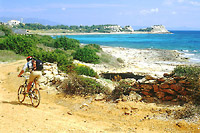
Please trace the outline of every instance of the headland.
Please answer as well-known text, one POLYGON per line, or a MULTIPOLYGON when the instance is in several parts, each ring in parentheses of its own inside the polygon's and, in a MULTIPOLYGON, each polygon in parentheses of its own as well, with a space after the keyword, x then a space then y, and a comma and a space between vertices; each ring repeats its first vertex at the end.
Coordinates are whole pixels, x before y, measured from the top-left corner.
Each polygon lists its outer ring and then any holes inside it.
MULTIPOLYGON (((130 26, 125 26, 123 29, 121 26, 117 25, 111 25, 105 26, 103 25, 99 27, 103 28, 100 30, 100 28, 96 28, 95 30, 91 30, 85 31, 85 28, 80 27, 76 27, 80 29, 78 30, 64 29, 60 29, 42 30, 27 30, 27 33, 30 34, 48 35, 54 36, 59 35, 84 35, 101 34, 172 34, 172 33, 168 31, 165 27, 166 26, 160 25, 154 25, 150 27, 145 28, 137 30, 135 30, 130 26)), ((100 26, 95 26, 98 27, 100 26)))

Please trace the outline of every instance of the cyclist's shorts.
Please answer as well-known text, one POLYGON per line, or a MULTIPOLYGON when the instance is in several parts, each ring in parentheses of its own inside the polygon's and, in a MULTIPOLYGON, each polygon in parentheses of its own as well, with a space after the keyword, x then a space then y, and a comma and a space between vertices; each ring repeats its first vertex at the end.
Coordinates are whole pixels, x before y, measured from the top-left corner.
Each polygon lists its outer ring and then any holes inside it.
POLYGON ((33 82, 36 78, 39 83, 40 81, 40 79, 42 75, 42 72, 40 71, 32 71, 29 77, 29 82, 33 82))

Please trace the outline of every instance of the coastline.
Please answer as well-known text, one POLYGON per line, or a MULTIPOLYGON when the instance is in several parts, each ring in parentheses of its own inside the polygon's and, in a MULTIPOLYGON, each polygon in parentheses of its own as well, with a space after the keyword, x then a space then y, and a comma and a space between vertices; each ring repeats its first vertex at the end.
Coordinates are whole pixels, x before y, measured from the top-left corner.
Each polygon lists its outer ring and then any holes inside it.
MULTIPOLYGON (((143 49, 125 48, 119 47, 101 46, 102 50, 106 53, 112 56, 115 61, 119 58, 124 62, 122 63, 116 63, 116 64, 112 61, 109 63, 94 64, 79 62, 81 61, 74 61, 74 63, 83 64, 92 68, 99 74, 104 73, 132 73, 142 75, 149 75, 158 77, 162 77, 164 73, 171 73, 174 69, 176 66, 183 65, 199 65, 199 63, 190 62, 190 57, 184 56, 187 54, 186 53, 176 50, 151 49, 143 49)), ((43 35, 52 35, 50 36, 57 35, 80 35, 111 34, 162 34, 160 33, 138 32, 113 32, 111 33, 55 33, 51 33, 45 34, 47 33, 40 33, 43 35)))
POLYGON ((112 34, 174 34, 170 32, 139 32, 135 31, 133 32, 118 32, 104 33, 93 32, 91 33, 47 33, 37 32, 38 33, 31 32, 27 33, 29 34, 33 34, 44 35, 54 36, 61 35, 59 36, 66 35, 99 35, 103 34, 107 35, 112 34))

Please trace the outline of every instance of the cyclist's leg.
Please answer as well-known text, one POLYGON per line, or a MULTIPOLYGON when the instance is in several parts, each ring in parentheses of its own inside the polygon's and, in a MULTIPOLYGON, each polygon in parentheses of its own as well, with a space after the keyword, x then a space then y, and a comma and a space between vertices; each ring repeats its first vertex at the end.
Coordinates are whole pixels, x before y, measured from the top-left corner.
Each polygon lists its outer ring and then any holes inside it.
POLYGON ((39 88, 38 87, 37 77, 34 81, 35 85, 35 88, 39 88))
POLYGON ((35 71, 32 71, 29 77, 29 82, 27 87, 27 91, 28 93, 30 89, 32 84, 33 83, 35 78, 36 78, 36 76, 34 72, 35 71))
POLYGON ((30 89, 33 82, 30 81, 27 86, 27 93, 28 93, 30 89))
POLYGON ((38 89, 40 80, 42 75, 42 72, 40 71, 36 71, 35 74, 36 74, 36 78, 34 79, 35 87, 36 88, 38 89))

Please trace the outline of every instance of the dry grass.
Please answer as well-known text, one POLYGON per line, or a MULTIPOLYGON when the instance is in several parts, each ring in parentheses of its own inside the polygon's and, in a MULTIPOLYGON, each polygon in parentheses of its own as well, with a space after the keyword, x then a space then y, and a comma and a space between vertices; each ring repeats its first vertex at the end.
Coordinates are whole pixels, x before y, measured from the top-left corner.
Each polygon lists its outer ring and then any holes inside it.
POLYGON ((0 62, 10 62, 18 60, 25 59, 25 57, 21 55, 16 54, 12 51, 4 50, 0 50, 0 62))

